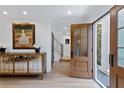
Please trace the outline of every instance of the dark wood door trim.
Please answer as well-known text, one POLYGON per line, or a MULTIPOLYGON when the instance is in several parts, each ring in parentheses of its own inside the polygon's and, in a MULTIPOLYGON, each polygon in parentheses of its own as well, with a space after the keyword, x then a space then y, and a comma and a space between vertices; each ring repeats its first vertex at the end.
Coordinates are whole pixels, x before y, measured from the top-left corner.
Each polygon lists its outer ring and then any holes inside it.
POLYGON ((123 78, 121 79, 122 81, 120 82, 124 82, 124 75, 123 77, 124 68, 118 67, 117 64, 117 59, 118 53, 117 55, 118 43, 117 39, 118 40, 117 34, 118 36, 117 26, 118 22, 117 24, 118 19, 117 21, 118 14, 117 16, 118 11, 122 9, 123 7, 124 9, 124 5, 116 5, 118 6, 114 6, 110 11, 110 58, 112 54, 113 55, 113 59, 111 57, 110 60, 110 87, 115 87, 116 88, 117 87, 124 86, 124 85, 119 83, 120 81, 119 82, 120 79, 118 78, 123 78), (112 61, 112 59, 113 60, 113 64, 112 61))

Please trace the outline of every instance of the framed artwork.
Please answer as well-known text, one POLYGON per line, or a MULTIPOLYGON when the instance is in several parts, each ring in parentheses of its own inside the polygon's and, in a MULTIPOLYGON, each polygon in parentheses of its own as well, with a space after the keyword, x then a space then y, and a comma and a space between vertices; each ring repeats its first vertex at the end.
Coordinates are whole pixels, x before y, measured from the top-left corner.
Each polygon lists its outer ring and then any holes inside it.
POLYGON ((35 25, 33 24, 12 24, 13 38, 13 49, 33 49, 33 45, 35 44, 35 25))
POLYGON ((65 44, 69 44, 69 39, 65 39, 65 44))

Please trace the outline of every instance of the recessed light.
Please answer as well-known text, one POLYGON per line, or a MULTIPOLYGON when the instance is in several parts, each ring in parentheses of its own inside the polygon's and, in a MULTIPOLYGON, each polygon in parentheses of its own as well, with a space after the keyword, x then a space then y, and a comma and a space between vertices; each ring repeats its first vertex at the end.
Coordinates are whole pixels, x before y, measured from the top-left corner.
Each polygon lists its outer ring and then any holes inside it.
POLYGON ((67 27, 64 27, 65 30, 67 30, 67 27))
POLYGON ((68 15, 71 15, 73 13, 70 11, 68 11, 68 15))
POLYGON ((23 15, 27 15, 27 11, 23 11, 23 15))
POLYGON ((3 11, 3 14, 6 15, 9 13, 7 11, 3 11))

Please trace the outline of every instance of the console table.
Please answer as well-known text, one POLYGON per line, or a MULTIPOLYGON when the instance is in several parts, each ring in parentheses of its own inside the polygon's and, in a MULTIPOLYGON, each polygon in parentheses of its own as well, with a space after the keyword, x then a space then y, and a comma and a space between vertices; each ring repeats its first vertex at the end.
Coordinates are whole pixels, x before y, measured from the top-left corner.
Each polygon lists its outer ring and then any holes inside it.
POLYGON ((43 79, 43 75, 46 70, 46 54, 45 52, 41 53, 27 52, 9 52, 5 53, 0 53, 0 75, 40 75, 40 79, 43 79))

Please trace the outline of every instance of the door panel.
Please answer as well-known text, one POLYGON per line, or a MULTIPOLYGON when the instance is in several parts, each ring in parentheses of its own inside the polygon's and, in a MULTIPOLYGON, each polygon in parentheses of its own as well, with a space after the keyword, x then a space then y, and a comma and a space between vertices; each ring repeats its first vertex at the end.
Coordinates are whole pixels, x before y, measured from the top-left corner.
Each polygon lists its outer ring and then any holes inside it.
POLYGON ((88 66, 87 62, 76 62, 76 71, 80 71, 87 72, 88 70, 88 68, 87 70, 88 66), (83 65, 83 69, 82 67, 83 65))
POLYGON ((113 87, 120 88, 124 87, 124 6, 116 6, 112 8, 110 12, 110 18, 111 16, 110 21, 111 25, 110 30, 110 65, 111 63, 110 70, 110 86, 113 87))
POLYGON ((89 27, 92 25, 88 24, 78 24, 74 25, 71 25, 71 59, 72 57, 71 65, 71 76, 76 77, 91 78, 92 78, 92 70, 91 72, 92 64, 89 62, 88 57, 88 33, 89 27))
POLYGON ((114 67, 110 69, 112 70, 111 73, 111 80, 110 84, 111 82, 111 87, 114 88, 122 88, 123 87, 124 89, 124 82, 123 84, 124 80, 124 74, 123 76, 124 69, 122 68, 114 67))
POLYGON ((124 80, 124 78, 118 77, 118 86, 119 88, 123 88, 124 87, 124 83, 123 85, 124 81, 123 78, 124 80))

